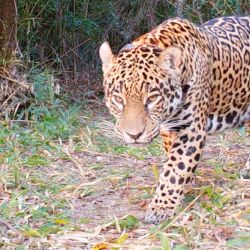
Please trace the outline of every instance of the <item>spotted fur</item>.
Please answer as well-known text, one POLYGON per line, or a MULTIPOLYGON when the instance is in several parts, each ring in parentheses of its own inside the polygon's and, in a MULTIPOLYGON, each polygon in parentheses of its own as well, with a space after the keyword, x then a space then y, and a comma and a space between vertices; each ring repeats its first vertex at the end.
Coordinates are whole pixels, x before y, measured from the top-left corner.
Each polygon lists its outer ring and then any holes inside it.
POLYGON ((145 220, 150 223, 157 223, 169 216, 173 216, 182 199, 185 185, 189 183, 201 157, 207 133, 211 133, 229 128, 241 126, 250 119, 250 17, 224 17, 209 21, 201 26, 196 26, 187 20, 175 18, 166 21, 150 32, 140 37, 122 49, 117 56, 113 54, 107 42, 100 47, 100 55, 103 64, 105 96, 107 105, 110 111, 116 118, 116 133, 126 142, 132 144, 143 144, 151 142, 159 133, 162 137, 168 158, 160 177, 155 196, 149 206, 145 220))

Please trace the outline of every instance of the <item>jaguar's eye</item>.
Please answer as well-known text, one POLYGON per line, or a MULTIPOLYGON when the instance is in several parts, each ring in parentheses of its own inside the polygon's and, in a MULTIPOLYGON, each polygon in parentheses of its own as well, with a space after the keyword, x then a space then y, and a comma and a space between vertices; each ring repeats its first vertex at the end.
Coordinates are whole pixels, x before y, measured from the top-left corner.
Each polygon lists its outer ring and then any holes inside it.
POLYGON ((153 96, 149 96, 147 99, 147 102, 148 104, 153 102, 156 101, 159 96, 157 95, 151 95, 153 96))
POLYGON ((161 96, 157 94, 153 94, 155 95, 148 96, 147 100, 146 101, 145 107, 149 110, 153 108, 161 99, 161 96))
POLYGON ((123 98, 119 96, 114 95, 113 97, 112 95, 112 100, 115 105, 121 110, 123 109, 124 103, 123 98))
POLYGON ((123 104, 123 98, 119 96, 114 96, 111 98, 115 101, 114 102, 121 104, 123 104))

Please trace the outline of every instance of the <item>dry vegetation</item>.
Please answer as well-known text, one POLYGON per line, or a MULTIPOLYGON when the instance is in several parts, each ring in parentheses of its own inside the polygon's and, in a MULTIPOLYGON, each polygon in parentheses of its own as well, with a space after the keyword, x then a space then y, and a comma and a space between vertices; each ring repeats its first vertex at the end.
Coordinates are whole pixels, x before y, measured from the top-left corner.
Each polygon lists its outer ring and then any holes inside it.
MULTIPOLYGON (((187 187, 186 197, 183 206, 176 217, 157 226, 144 224, 143 219, 147 205, 154 192, 157 179, 165 158, 161 150, 161 141, 156 141, 146 148, 141 149, 126 147, 113 138, 104 136, 105 132, 97 125, 104 116, 104 112, 94 112, 85 107, 85 112, 71 110, 67 122, 68 130, 72 124, 74 128, 68 139, 53 140, 55 122, 52 118, 45 123, 32 126, 21 131, 17 125, 2 125, 0 140, 3 149, 13 150, 14 156, 3 150, 1 154, 2 160, 0 178, 0 215, 0 244, 3 249, 90 249, 94 250, 115 249, 202 249, 224 249, 250 249, 250 243, 250 190, 249 179, 240 178, 249 154, 250 139, 245 129, 228 131, 219 135, 210 136, 192 187, 187 187), (40 129, 39 125, 43 127, 43 134, 39 133, 40 129), (3 141, 4 137, 9 141, 3 141)), ((109 116, 105 113, 105 119, 110 120, 109 116)))
POLYGON ((249 14, 249 5, 247 1, 163 1, 159 0, 133 1, 23 0, 18 2, 19 21, 18 26, 18 37, 25 74, 15 71, 16 67, 5 64, 0 69, 0 116, 5 119, 0 120, 0 249, 8 250, 39 249, 76 250, 80 249, 99 250, 138 250, 142 249, 161 250, 213 250, 250 249, 250 182, 247 178, 248 169, 245 164, 250 153, 250 135, 246 128, 209 136, 202 160, 198 169, 192 186, 188 186, 184 202, 176 217, 157 226, 144 224, 143 220, 147 206, 154 193, 158 177, 165 159, 159 138, 146 148, 132 148, 124 145, 113 136, 113 131, 106 131, 104 120, 112 121, 102 101, 102 86, 100 82, 100 67, 97 56, 97 48, 102 41, 108 38, 116 50, 135 37, 167 18, 178 14, 198 23, 217 16, 236 14, 249 14), (61 85, 62 95, 58 96, 58 81, 61 85))

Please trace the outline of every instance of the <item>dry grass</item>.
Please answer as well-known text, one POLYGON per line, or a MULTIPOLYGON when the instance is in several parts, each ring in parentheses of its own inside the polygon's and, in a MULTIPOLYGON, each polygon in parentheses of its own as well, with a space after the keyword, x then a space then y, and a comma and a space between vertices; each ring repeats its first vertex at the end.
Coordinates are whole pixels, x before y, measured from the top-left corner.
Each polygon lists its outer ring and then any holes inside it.
MULTIPOLYGON (((76 133, 66 140, 48 140, 42 147, 37 145, 19 155, 14 162, 2 161, 0 176, 0 249, 90 249, 94 250, 117 249, 198 249, 203 250, 250 249, 250 189, 249 180, 240 178, 240 171, 244 168, 249 152, 250 141, 245 130, 234 130, 208 137, 204 155, 199 167, 193 187, 188 187, 186 197, 179 214, 172 221, 168 221, 156 226, 144 224, 143 219, 147 205, 154 192, 154 188, 156 184, 157 169, 162 167, 164 159, 160 146, 160 141, 155 142, 147 148, 141 149, 133 149, 116 142, 115 139, 106 137, 94 121, 101 119, 92 110, 86 115, 79 114, 81 122, 76 133), (37 149, 36 154, 31 151, 37 149)), ((18 152, 20 145, 16 143, 15 152, 18 152)), ((0 156, 6 156, 0 150, 0 156)))
POLYGON ((2 66, 0 68, 0 119, 11 119, 11 113, 15 115, 20 106, 25 105, 28 101, 28 95, 29 95, 31 91, 31 87, 29 83, 25 80, 23 75, 18 72, 17 67, 19 62, 13 61, 13 63, 12 61, 8 67, 9 68, 2 66))

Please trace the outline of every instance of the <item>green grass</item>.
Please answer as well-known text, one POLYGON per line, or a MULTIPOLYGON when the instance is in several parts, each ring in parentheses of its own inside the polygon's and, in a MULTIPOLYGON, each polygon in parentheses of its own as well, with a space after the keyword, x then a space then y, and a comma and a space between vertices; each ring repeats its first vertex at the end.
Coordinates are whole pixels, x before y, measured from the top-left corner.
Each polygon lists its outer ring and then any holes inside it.
MULTIPOLYGON (((67 150, 79 152, 83 149, 98 152, 132 156, 142 160, 147 155, 158 154, 156 143, 147 149, 133 149, 118 144, 114 145, 113 141, 103 136, 94 123, 88 122, 87 126, 81 123, 79 117, 83 116, 90 120, 93 113, 82 112, 83 108, 70 105, 57 97, 53 91, 53 77, 49 72, 42 73, 29 76, 34 85, 34 98, 28 108, 18 113, 16 120, 0 122, 0 161, 1 167, 0 182, 6 196, 0 204, 0 219, 11 223, 12 227, 20 233, 23 243, 12 244, 16 248, 21 248, 25 246, 25 239, 43 238, 50 234, 56 234, 64 230, 75 231, 79 226, 71 216, 72 210, 70 199, 73 191, 81 184, 81 179, 76 171, 72 174, 59 162, 70 161, 67 150), (78 135, 82 133, 89 135, 79 139, 78 135), (19 121, 25 117, 29 117, 29 120, 19 121)), ((106 175, 106 179, 119 179, 124 180, 129 178, 131 170, 125 170, 121 171, 113 169, 106 175)), ((95 194, 100 190, 93 186, 79 188, 78 193, 80 197, 87 197, 95 194)), ((97 171, 103 168, 103 164, 94 162, 86 167, 91 171, 97 171)), ((0 235, 10 237, 4 228, 0 228, 0 235)), ((9 243, 1 239, 0 245, 7 247, 9 243)), ((88 222, 88 218, 82 218, 80 224, 88 222)), ((31 248, 36 243, 32 240, 31 248)))
MULTIPOLYGON (((96 122, 103 114, 101 110, 88 108, 85 104, 77 107, 66 102, 54 94, 52 72, 37 72, 29 78, 34 84, 35 93, 30 106, 20 112, 16 121, 2 121, 0 126, 0 246, 4 249, 44 249, 56 244, 61 250, 70 239, 73 244, 84 249, 87 245, 97 250, 98 244, 103 244, 110 249, 119 249, 123 246, 133 250, 138 246, 148 246, 148 249, 173 249, 178 250, 195 249, 212 249, 219 246, 225 249, 247 249, 249 245, 249 206, 245 197, 248 189, 244 181, 240 180, 238 172, 244 165, 249 143, 246 131, 242 130, 228 132, 219 137, 215 136, 208 142, 203 159, 197 172, 197 182, 195 188, 189 189, 179 215, 173 220, 168 220, 157 226, 145 225, 142 220, 146 207, 144 203, 152 197, 160 171, 157 166, 164 158, 160 138, 145 148, 134 148, 124 145, 117 139, 106 137, 96 122), (44 94, 51 90, 50 99, 44 94), (20 118, 29 118, 21 122, 20 118)), ((110 116, 104 118, 110 120, 110 116)))
MULTIPOLYGON (((76 219, 72 214, 72 206, 77 198, 94 200, 104 188, 94 181, 100 179, 105 182, 111 183, 114 190, 123 189, 128 181, 138 175, 132 166, 121 158, 122 168, 114 166, 108 167, 108 160, 102 161, 106 155, 128 157, 142 162, 153 157, 160 157, 162 153, 159 139, 144 149, 131 148, 102 135, 102 133, 91 119, 96 116, 95 112, 86 114, 80 108, 62 106, 56 107, 51 106, 47 113, 31 123, 26 124, 15 122, 11 125, 7 122, 1 124, 0 131, 1 156, 0 161, 2 170, 0 174, 1 185, 6 191, 6 201, 0 202, 0 213, 1 219, 10 223, 19 234, 20 243, 9 243, 1 239, 0 244, 4 247, 10 246, 20 250, 29 242, 29 248, 38 248, 37 241, 45 247, 50 244, 49 236, 54 235, 62 235, 69 232, 78 232, 96 220, 84 216, 76 219), (86 175, 93 175, 94 179, 93 184, 86 186, 80 186, 84 181, 85 176, 79 175, 78 163, 83 168, 86 175), (85 162, 75 155, 84 152, 89 152, 96 161, 85 162), (76 118, 82 116, 89 117, 87 124, 83 124, 76 118), (87 136, 78 137, 79 134, 86 134, 87 136), (76 166, 73 161, 77 161, 76 166)), ((213 171, 210 183, 204 184, 194 192, 189 193, 185 198, 184 207, 194 200, 200 194, 202 196, 195 204, 199 217, 188 210, 183 216, 192 216, 193 220, 205 224, 201 220, 202 216, 206 217, 206 222, 211 228, 229 227, 238 227, 243 219, 230 219, 223 222, 216 219, 223 218, 223 211, 232 205, 235 200, 239 200, 239 193, 232 193, 228 190, 219 186, 212 186, 211 182, 223 181, 228 187, 237 185, 228 181, 237 181, 238 175, 234 173, 222 171, 225 164, 217 157, 206 160, 207 164, 213 171)), ((151 234, 155 237, 153 241, 157 246, 149 249, 175 249, 180 250, 191 249, 194 244, 195 232, 199 229, 197 225, 192 227, 190 221, 188 228, 184 227, 179 220, 171 226, 172 234, 166 233, 167 228, 172 224, 171 220, 157 226, 145 229, 145 233, 151 239, 151 234), (188 233, 189 240, 184 240, 188 233), (175 241, 180 242, 172 247, 175 241)), ((153 191, 152 187, 135 185, 130 191, 129 206, 143 201, 152 196, 153 191)), ((243 230, 239 237, 236 233, 226 241, 225 247, 239 249, 249 245, 248 236, 242 236, 243 230)), ((125 228, 126 232, 135 231, 142 226, 135 214, 127 219, 123 219, 119 222, 121 230, 125 228)), ((108 244, 127 244, 130 240, 128 233, 115 236, 116 240, 108 244)), ((12 229, 6 230, 2 226, 0 233, 11 242, 15 242, 10 233, 12 229)), ((202 250, 202 242, 206 243, 206 233, 200 237, 200 244, 202 250)), ((249 221, 247 213, 243 213, 244 221, 249 221)), ((198 173, 203 179, 204 172, 201 168, 198 173)), ((222 148, 231 146, 221 141, 222 148)), ((233 161, 225 167, 232 167, 233 161)), ((237 138, 235 143, 239 143, 237 138)), ((154 169, 149 171, 159 171, 154 169)))

